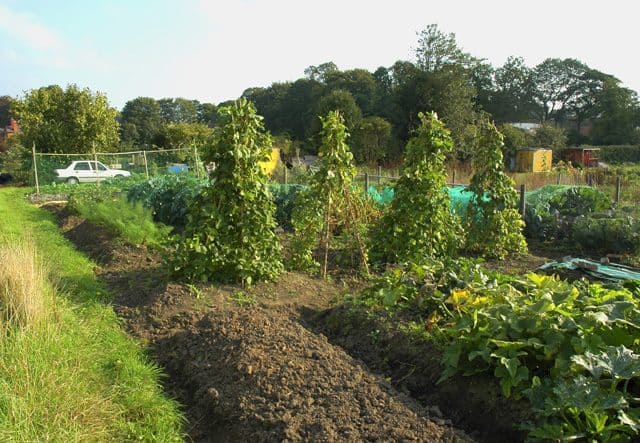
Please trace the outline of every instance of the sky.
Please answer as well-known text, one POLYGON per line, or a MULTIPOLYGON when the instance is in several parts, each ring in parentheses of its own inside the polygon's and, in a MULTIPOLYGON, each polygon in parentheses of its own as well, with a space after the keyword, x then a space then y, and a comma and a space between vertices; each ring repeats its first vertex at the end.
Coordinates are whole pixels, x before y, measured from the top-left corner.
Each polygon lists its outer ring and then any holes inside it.
POLYGON ((568 0, 509 1, 503 0, 385 0, 234 0, 216 1, 194 0, 0 0, 0 95, 21 96, 25 91, 52 84, 66 85, 71 83, 105 93, 112 105, 119 109, 129 100, 139 96, 180 97, 215 103, 237 98, 249 87, 267 86, 274 82, 293 81, 303 76, 306 67, 332 61, 341 69, 363 68, 372 71, 381 66, 389 67, 398 60, 414 60, 413 52, 418 40, 416 33, 435 22, 444 33, 454 33, 461 49, 498 67, 511 55, 521 56, 531 68, 547 58, 576 58, 591 67, 615 76, 628 88, 640 92, 640 65, 638 23, 640 2, 633 0, 582 1, 568 0))

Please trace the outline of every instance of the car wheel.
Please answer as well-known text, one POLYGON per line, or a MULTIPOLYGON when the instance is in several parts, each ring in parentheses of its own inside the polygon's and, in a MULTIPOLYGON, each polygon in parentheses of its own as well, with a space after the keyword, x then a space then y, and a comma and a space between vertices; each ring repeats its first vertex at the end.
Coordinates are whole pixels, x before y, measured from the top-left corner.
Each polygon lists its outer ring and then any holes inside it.
POLYGON ((115 174, 117 175, 114 175, 113 179, 115 180, 119 180, 123 178, 124 178, 124 176, 120 174, 115 174))
POLYGON ((67 179, 67 183, 71 185, 79 184, 78 183, 78 179, 74 177, 70 177, 67 179))

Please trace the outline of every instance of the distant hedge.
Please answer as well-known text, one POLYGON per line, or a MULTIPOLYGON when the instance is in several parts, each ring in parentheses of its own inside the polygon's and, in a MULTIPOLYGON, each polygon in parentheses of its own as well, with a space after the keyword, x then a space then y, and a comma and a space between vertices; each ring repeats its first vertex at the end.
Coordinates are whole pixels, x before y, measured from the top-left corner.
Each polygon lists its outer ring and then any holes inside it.
POLYGON ((609 146, 593 146, 601 148, 601 160, 607 163, 620 163, 631 162, 640 163, 640 145, 611 145, 609 146))

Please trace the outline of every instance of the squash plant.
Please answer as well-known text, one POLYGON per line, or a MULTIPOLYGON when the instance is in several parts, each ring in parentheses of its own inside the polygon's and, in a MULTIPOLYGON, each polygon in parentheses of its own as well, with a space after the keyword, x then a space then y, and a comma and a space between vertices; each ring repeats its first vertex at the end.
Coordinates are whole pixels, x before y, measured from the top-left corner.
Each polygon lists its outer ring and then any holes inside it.
POLYGON ((379 261, 386 262, 422 261, 426 257, 436 258, 454 255, 461 243, 462 235, 459 219, 450 211, 450 200, 446 188, 446 176, 445 167, 446 155, 453 151, 453 142, 449 131, 434 113, 425 114, 419 113, 421 123, 415 134, 407 143, 402 174, 395 187, 395 195, 390 207, 372 233, 371 255, 379 261))
POLYGON ((467 233, 467 248, 471 251, 490 257, 503 258, 512 253, 526 252, 527 245, 522 232, 524 224, 517 209, 518 195, 515 189, 513 180, 504 172, 502 151, 504 143, 502 135, 491 121, 485 120, 480 122, 478 140, 472 163, 474 174, 467 189, 474 194, 467 208, 465 220, 465 226, 467 233))
POLYGON ((367 252, 363 238, 366 225, 367 211, 362 210, 362 206, 366 204, 358 195, 353 186, 353 180, 356 174, 356 169, 353 163, 353 156, 346 142, 348 135, 344 120, 338 110, 328 113, 327 118, 322 118, 322 145, 319 151, 319 167, 312 176, 306 189, 298 193, 292 215, 292 224, 295 232, 291 245, 292 250, 291 263, 295 269, 317 269, 320 264, 316 257, 321 256, 323 277, 327 274, 329 248, 332 237, 338 234, 355 244, 348 249, 358 251, 360 261, 366 273, 368 272, 367 252))
POLYGON ((275 206, 267 184, 267 178, 257 163, 267 159, 271 149, 271 138, 264 130, 262 120, 252 103, 242 99, 230 106, 220 108, 223 124, 216 133, 214 143, 205 154, 205 160, 216 163, 216 168, 211 174, 209 182, 192 201, 188 209, 187 222, 176 251, 173 264, 175 272, 189 279, 204 281, 214 280, 223 282, 238 281, 249 284, 257 280, 274 279, 283 269, 280 246, 275 233, 275 206))

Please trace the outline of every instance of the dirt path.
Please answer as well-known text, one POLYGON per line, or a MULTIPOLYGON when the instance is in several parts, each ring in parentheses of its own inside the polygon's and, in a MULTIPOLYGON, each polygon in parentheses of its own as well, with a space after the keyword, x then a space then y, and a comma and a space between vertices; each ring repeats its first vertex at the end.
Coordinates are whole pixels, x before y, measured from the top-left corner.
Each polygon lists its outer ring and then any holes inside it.
POLYGON ((96 271, 116 297, 113 307, 125 320, 130 333, 148 344, 155 358, 168 374, 166 390, 184 405, 191 439, 197 441, 462 441, 469 439, 448 422, 420 406, 412 399, 398 392, 385 380, 373 374, 360 362, 351 357, 339 347, 329 343, 326 338, 303 327, 299 312, 303 306, 318 308, 340 289, 328 283, 292 273, 284 275, 277 284, 258 285, 248 294, 233 286, 196 288, 169 282, 157 255, 143 249, 120 245, 98 228, 63 211, 59 213, 61 227, 67 237, 100 264, 96 271), (233 300, 250 305, 255 297, 263 302, 241 308, 233 300))

